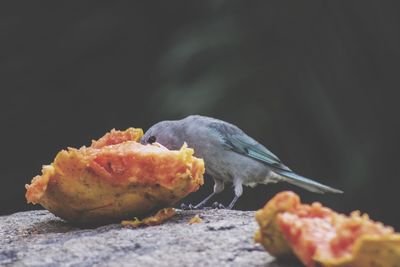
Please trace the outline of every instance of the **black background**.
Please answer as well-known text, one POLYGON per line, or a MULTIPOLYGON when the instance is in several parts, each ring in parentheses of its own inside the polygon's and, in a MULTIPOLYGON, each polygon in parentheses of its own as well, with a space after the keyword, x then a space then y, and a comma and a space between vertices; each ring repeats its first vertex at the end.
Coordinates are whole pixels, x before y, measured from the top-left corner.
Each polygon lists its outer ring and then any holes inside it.
MULTIPOLYGON (((24 202, 24 184, 40 173, 41 165, 50 163, 58 151, 68 146, 77 147, 90 144, 90 140, 101 136, 112 128, 123 129, 132 126, 146 129, 160 120, 181 118, 191 114, 209 115, 234 123, 276 153, 285 163, 298 172, 345 191, 344 195, 316 195, 285 184, 262 186, 246 190, 237 205, 237 209, 257 209, 277 192, 288 189, 298 192, 305 201, 320 201, 342 212, 358 209, 399 229, 400 217, 398 212, 400 176, 398 165, 399 153, 399 110, 398 106, 400 43, 400 18, 394 1, 331 1, 327 2, 271 1, 117 1, 35 2, 0 4, 0 82, 1 170, 0 213, 5 214, 37 208, 24 202)), ((184 201, 196 203, 210 192, 213 183, 207 178, 205 187, 184 201)), ((227 204, 233 196, 232 188, 228 187, 217 200, 227 204)))

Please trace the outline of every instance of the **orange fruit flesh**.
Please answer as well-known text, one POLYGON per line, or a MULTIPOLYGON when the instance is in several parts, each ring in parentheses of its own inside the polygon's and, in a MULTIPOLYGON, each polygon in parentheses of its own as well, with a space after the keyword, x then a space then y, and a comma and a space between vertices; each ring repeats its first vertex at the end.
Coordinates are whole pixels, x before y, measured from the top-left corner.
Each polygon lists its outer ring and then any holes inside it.
POLYGON ((130 128, 125 131, 119 131, 113 130, 98 140, 92 142, 91 147, 71 148, 60 151, 52 164, 43 166, 42 175, 35 176, 30 185, 26 185, 26 200, 34 204, 39 203, 47 209, 62 218, 78 224, 88 224, 102 221, 107 222, 137 216, 145 215, 155 209, 166 207, 175 203, 191 192, 196 191, 203 183, 204 161, 193 156, 194 151, 184 145, 180 150, 172 151, 158 144, 148 145, 143 145, 137 142, 143 134, 143 130, 130 128))
MULTIPOLYGON (((191 151, 185 148, 181 151, 171 151, 164 147, 155 145, 143 145, 136 142, 130 141, 119 144, 102 147, 101 149, 85 148, 81 148, 78 152, 82 153, 88 163, 88 167, 99 176, 107 180, 111 183, 122 184, 130 183, 134 182, 140 184, 159 184, 168 188, 182 176, 188 172, 186 157, 191 157, 191 151)), ((198 163, 195 160, 190 167, 195 174, 198 163)))
POLYGON ((102 137, 98 140, 92 140, 92 143, 90 147, 95 148, 100 148, 111 145, 119 144, 128 141, 139 141, 143 133, 142 129, 128 128, 127 130, 123 131, 118 131, 114 129, 111 130, 110 133, 107 133, 102 137))
POLYGON ((256 236, 258 242, 262 243, 267 251, 276 256, 288 256, 290 248, 303 264, 310 267, 319 266, 397 266, 391 263, 400 264, 400 235, 395 233, 392 227, 385 226, 379 222, 375 222, 369 219, 368 214, 361 215, 359 211, 355 211, 349 216, 337 213, 317 202, 310 205, 302 204, 298 196, 292 192, 281 192, 268 202, 265 207, 257 212, 256 217, 260 225, 260 229, 256 236), (278 241, 281 234, 286 242, 269 242, 272 236, 278 241), (276 228, 271 227, 276 224, 276 228))

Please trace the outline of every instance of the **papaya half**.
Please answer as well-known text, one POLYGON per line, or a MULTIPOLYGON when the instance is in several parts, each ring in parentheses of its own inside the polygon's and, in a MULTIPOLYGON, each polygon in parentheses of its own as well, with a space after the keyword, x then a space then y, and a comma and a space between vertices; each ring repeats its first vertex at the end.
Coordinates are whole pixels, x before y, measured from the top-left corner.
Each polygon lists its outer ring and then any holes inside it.
POLYGON ((185 144, 180 150, 172 151, 156 143, 144 145, 138 142, 143 134, 142 129, 130 128, 124 131, 113 130, 98 140, 92 142, 91 147, 71 148, 59 152, 51 164, 43 166, 42 174, 33 178, 31 184, 26 186, 26 198, 28 203, 39 204, 54 214, 72 223, 80 225, 94 225, 104 224, 134 217, 146 216, 150 213, 174 204, 190 193, 195 191, 203 184, 204 164, 203 160, 193 156, 194 151, 185 144))

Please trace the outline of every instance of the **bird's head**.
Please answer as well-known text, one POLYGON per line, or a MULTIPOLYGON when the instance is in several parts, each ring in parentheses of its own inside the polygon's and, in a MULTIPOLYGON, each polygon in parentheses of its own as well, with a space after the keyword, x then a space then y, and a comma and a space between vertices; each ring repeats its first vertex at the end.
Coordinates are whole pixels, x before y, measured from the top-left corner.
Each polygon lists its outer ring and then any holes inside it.
POLYGON ((141 144, 151 144, 156 142, 162 145, 171 150, 175 150, 181 148, 184 142, 185 141, 181 138, 182 134, 181 130, 179 129, 179 125, 177 121, 163 121, 158 123, 157 123, 148 129, 141 139, 141 144))

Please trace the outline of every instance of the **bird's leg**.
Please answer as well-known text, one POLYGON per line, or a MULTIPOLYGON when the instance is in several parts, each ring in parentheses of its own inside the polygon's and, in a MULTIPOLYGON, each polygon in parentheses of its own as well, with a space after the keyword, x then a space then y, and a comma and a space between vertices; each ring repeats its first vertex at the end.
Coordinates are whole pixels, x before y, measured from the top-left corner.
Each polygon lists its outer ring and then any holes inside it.
POLYGON ((208 201, 210 199, 217 193, 213 192, 212 193, 199 203, 193 207, 196 209, 198 209, 203 208, 208 201))
POLYGON ((214 189, 213 193, 212 193, 203 200, 193 208, 198 209, 199 209, 205 206, 205 205, 208 201, 209 200, 216 194, 222 192, 224 189, 224 182, 216 179, 214 179, 214 189))
POLYGON ((227 208, 230 209, 232 209, 235 204, 242 194, 243 192, 243 188, 241 180, 237 179, 234 179, 233 185, 234 187, 235 196, 234 198, 228 206, 227 208))
POLYGON ((234 198, 228 206, 227 209, 232 209, 235 204, 239 198, 240 197, 235 195, 235 197, 234 198))

